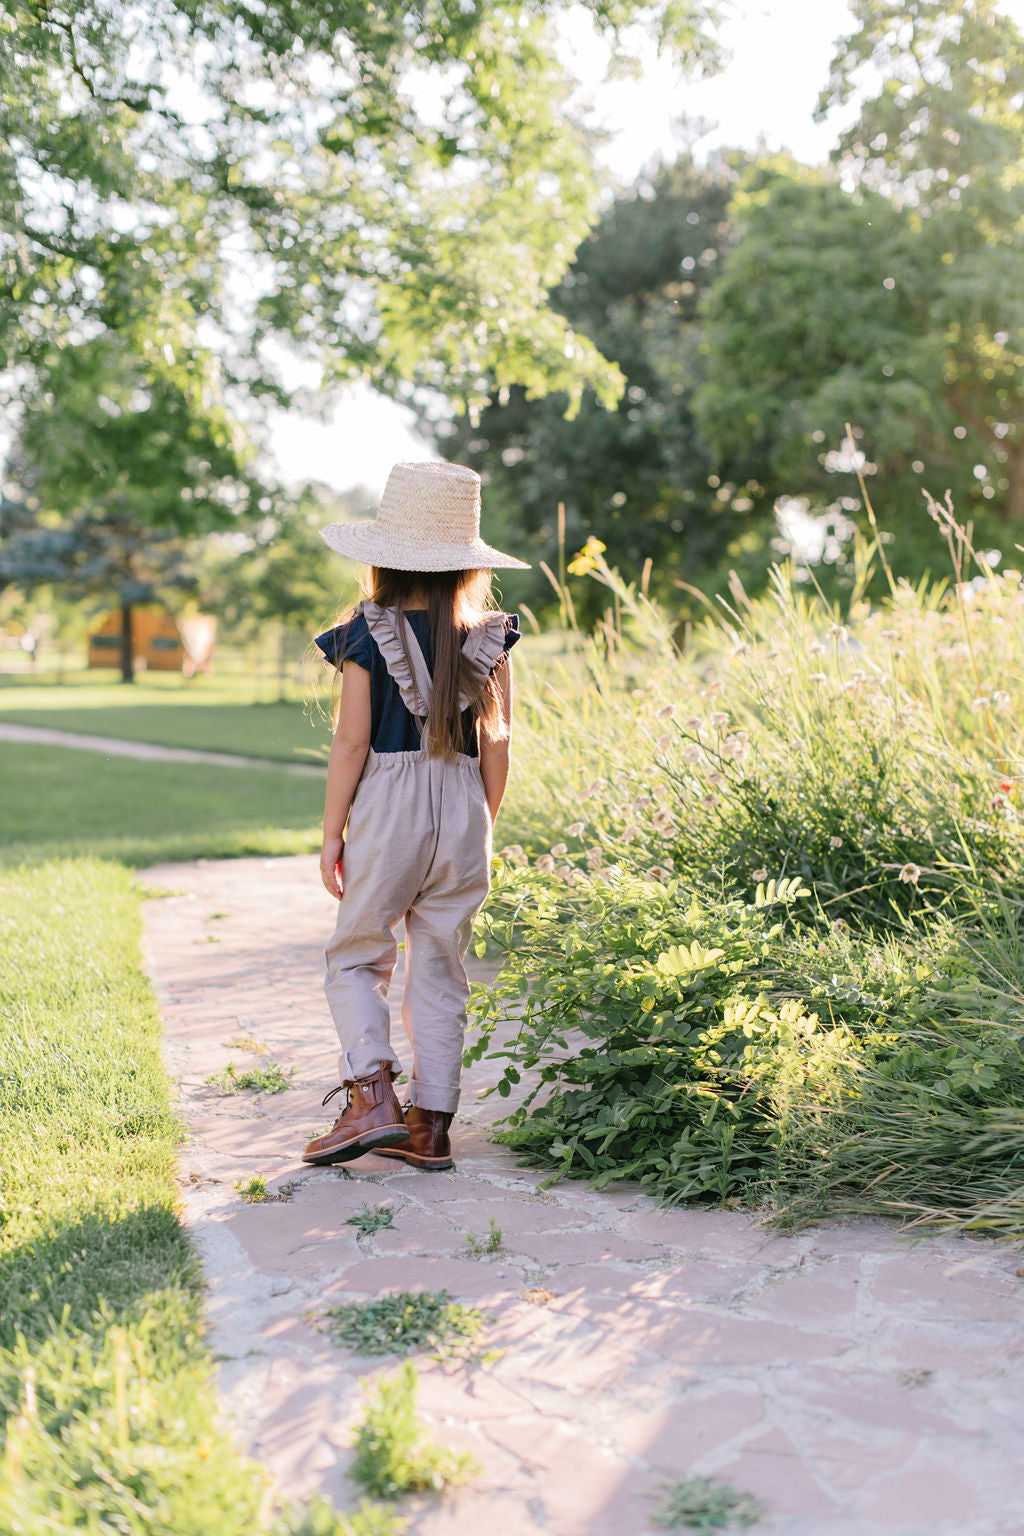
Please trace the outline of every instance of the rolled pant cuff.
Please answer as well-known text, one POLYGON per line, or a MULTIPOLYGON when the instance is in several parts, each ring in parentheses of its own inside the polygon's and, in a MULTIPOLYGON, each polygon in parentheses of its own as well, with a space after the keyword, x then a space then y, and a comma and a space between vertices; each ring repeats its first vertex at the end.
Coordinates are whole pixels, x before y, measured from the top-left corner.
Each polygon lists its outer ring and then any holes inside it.
POLYGON ((457 1110, 460 1096, 460 1086, 455 1087, 426 1083, 411 1077, 409 1084, 409 1097, 412 1104, 422 1109, 436 1112, 453 1113, 457 1110))
POLYGON ((381 1065, 390 1065, 396 1077, 401 1071, 401 1064, 393 1052, 381 1050, 376 1052, 363 1052, 358 1055, 343 1053, 339 1056, 339 1073, 342 1082, 360 1080, 368 1077, 375 1073, 381 1065))

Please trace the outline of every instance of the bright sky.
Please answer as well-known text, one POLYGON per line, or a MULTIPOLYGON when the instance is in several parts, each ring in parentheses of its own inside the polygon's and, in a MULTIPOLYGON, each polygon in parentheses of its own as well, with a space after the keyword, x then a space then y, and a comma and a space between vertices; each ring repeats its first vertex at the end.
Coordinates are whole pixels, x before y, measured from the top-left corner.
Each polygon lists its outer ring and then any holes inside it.
MULTIPOLYGON (((681 120, 703 119, 709 130, 696 146, 698 158, 719 144, 754 149, 762 139, 769 150, 787 149, 803 162, 825 161, 844 124, 836 118, 820 125, 812 120, 819 93, 826 82, 835 41, 853 28, 847 0, 731 0, 731 14, 721 33, 730 61, 720 74, 708 80, 688 81, 669 62, 649 54, 641 79, 601 85, 607 57, 582 12, 570 17, 563 31, 567 62, 581 81, 583 99, 590 102, 596 121, 612 134, 601 158, 620 183, 629 184, 653 160, 672 157, 682 145, 681 120)), ((364 388, 356 388, 336 407, 328 424, 281 412, 274 422, 271 445, 279 470, 287 480, 320 479, 342 491, 358 484, 379 492, 393 461, 433 457, 431 448, 411 431, 412 415, 364 388)), ((1003 0, 1001 7, 1024 27, 1024 0, 1003 0)))

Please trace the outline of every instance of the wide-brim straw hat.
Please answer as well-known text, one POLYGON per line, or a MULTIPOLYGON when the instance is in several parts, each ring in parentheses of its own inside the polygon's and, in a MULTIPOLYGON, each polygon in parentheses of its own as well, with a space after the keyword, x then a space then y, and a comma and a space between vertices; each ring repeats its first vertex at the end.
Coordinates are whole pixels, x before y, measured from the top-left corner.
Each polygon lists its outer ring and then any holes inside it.
POLYGON ((321 530, 322 539, 338 553, 373 566, 398 570, 431 572, 467 569, 507 568, 528 569, 528 564, 489 546, 479 537, 481 476, 467 467, 441 462, 397 463, 391 470, 375 519, 331 524, 321 530))

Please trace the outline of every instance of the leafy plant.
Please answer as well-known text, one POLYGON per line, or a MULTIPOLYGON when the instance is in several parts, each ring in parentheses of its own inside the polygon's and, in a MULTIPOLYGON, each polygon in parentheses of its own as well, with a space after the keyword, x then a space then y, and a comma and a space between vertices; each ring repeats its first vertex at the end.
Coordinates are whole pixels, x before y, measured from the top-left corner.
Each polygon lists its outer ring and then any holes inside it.
POLYGON ((361 1212, 346 1219, 346 1224, 357 1226, 362 1235, 368 1235, 393 1225, 393 1209, 390 1205, 379 1204, 373 1207, 365 1206, 361 1212))
POLYGON ((725 1484, 700 1477, 687 1480, 666 1482, 663 1486, 663 1503, 651 1516, 657 1523, 671 1530, 689 1530, 702 1532, 752 1526, 765 1516, 764 1507, 750 1494, 737 1491, 725 1484))
POLYGON ((501 1249, 503 1240, 502 1232, 492 1217, 489 1224, 489 1233, 484 1237, 479 1237, 471 1233, 466 1233, 466 1239, 472 1256, 478 1256, 495 1253, 501 1249))
POLYGON ((234 1183, 234 1189, 249 1203, 259 1203, 265 1201, 267 1197, 266 1179, 262 1174, 251 1175, 247 1180, 238 1179, 234 1183))
POLYGON ((374 1496, 391 1500, 411 1492, 438 1491, 449 1485, 465 1482, 476 1469, 469 1455, 451 1453, 431 1441, 416 1416, 417 1372, 411 1361, 406 1361, 396 1376, 381 1379, 368 1400, 365 1418, 356 1433, 350 1476, 374 1496))
POLYGON ((357 1354, 376 1355, 391 1353, 408 1354, 421 1349, 430 1349, 442 1357, 463 1352, 482 1329, 484 1320, 479 1312, 449 1299, 447 1291, 394 1292, 363 1302, 351 1302, 327 1309, 324 1314, 332 1340, 357 1354))
POLYGON ((271 1062, 266 1066, 261 1065, 239 1071, 232 1061, 221 1072, 209 1075, 204 1081, 208 1085, 217 1086, 227 1093, 232 1094, 242 1091, 263 1092, 274 1094, 284 1091, 290 1086, 290 1079, 296 1074, 296 1068, 291 1067, 286 1074, 277 1062, 271 1062))

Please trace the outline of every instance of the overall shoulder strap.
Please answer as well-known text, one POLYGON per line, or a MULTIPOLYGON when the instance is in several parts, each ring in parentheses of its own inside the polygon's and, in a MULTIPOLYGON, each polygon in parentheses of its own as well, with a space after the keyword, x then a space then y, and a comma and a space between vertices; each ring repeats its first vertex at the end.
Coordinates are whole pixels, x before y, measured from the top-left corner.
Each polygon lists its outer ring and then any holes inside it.
POLYGON ((397 686, 404 705, 420 721, 424 721, 428 712, 431 693, 431 678, 424 655, 403 611, 396 607, 382 607, 368 600, 363 603, 363 614, 370 632, 379 649, 388 671, 397 686))

